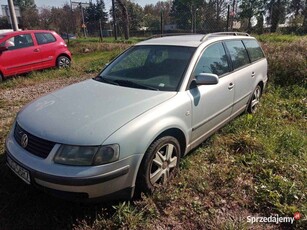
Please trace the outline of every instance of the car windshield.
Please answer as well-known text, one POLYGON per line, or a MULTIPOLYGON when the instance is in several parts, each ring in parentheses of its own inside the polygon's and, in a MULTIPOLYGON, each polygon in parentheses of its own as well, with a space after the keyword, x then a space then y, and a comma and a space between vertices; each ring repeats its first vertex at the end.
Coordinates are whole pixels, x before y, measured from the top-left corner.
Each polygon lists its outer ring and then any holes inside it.
POLYGON ((176 91, 180 85, 181 81, 195 48, 191 47, 147 45, 142 45, 140 46, 134 46, 122 54, 103 70, 99 76, 95 79, 102 82, 128 87, 147 89, 151 90, 172 91, 176 91))

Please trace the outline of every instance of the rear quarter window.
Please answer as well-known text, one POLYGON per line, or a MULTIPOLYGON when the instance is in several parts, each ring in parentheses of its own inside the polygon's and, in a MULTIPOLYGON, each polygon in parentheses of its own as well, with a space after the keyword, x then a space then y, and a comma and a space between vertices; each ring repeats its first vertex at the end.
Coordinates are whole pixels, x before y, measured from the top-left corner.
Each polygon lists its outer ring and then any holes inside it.
POLYGON ((225 43, 228 50, 230 54, 234 69, 237 69, 241 67, 250 63, 248 55, 246 50, 241 40, 235 40, 231 41, 226 41, 225 43))
POLYGON ((264 56, 263 52, 258 43, 256 40, 243 40, 243 42, 248 52, 250 58, 252 62, 254 62, 260 59, 264 58, 264 56))
POLYGON ((39 45, 51 43, 56 41, 56 38, 50 33, 35 33, 35 35, 37 42, 39 45))

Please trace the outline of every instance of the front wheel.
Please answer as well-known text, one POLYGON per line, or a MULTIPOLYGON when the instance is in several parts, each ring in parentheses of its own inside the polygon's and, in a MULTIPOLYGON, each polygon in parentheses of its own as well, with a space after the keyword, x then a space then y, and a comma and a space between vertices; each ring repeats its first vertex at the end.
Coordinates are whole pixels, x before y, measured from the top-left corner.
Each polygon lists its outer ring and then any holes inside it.
POLYGON ((149 192, 153 191, 154 187, 160 184, 164 185, 173 177, 175 173, 178 168, 180 159, 180 147, 179 143, 177 139, 171 136, 166 136, 159 139, 152 143, 146 152, 140 167, 137 184, 141 191, 149 192))
POLYGON ((257 86, 254 91, 252 95, 251 99, 247 108, 247 112, 252 114, 255 113, 258 107, 259 101, 260 103, 260 99, 262 92, 262 90, 260 86, 261 85, 257 85, 257 86))
POLYGON ((66 68, 70 67, 71 61, 68 57, 64 56, 59 56, 57 59, 57 63, 56 63, 58 68, 66 68))

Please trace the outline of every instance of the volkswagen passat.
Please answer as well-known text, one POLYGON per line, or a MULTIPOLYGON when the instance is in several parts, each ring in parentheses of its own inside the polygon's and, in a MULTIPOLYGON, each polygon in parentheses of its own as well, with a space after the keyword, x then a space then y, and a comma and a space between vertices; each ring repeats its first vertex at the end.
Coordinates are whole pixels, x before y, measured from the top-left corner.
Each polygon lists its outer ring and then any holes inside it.
POLYGON ((190 35, 155 38, 138 43, 119 56, 103 69, 97 77, 67 87, 44 96, 25 106, 18 114, 6 141, 7 164, 23 181, 66 198, 86 199, 112 196, 116 198, 132 198, 136 186, 144 191, 152 191, 156 184, 165 184, 176 170, 182 157, 221 127, 246 110, 254 114, 267 81, 267 61, 257 41, 247 34, 229 33, 217 33, 206 35, 190 35))

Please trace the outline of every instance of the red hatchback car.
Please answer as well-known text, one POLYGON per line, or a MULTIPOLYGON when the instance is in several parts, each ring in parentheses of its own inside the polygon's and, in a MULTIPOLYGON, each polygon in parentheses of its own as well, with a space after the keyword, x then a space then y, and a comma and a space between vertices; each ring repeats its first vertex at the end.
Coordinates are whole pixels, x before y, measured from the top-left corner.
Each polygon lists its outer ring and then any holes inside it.
POLYGON ((23 31, 17 31, 0 34, 0 81, 7 77, 36 70, 58 66, 56 67, 66 67, 70 66, 71 60, 71 54, 64 40, 54 31, 42 30, 27 30, 23 31))

